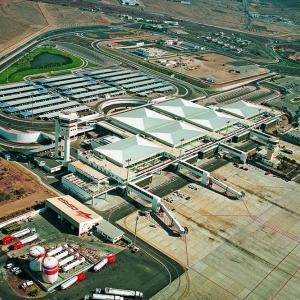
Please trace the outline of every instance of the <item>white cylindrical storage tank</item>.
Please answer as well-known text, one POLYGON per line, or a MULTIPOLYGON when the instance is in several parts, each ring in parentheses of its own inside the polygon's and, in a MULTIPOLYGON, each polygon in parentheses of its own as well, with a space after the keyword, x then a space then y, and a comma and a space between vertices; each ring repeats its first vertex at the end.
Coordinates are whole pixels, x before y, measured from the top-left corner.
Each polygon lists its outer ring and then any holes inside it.
POLYGON ((69 252, 68 251, 64 251, 60 253, 55 256, 53 256, 59 260, 69 255, 69 252))
POLYGON ((58 247, 52 250, 48 251, 46 255, 49 256, 53 256, 57 254, 63 250, 63 247, 61 246, 58 247))
POLYGON ((64 267, 63 266, 63 271, 66 272, 85 262, 85 258, 83 257, 81 257, 81 258, 75 261, 64 267))
POLYGON ((42 270, 42 263, 45 257, 45 255, 46 251, 44 247, 37 245, 38 246, 33 246, 29 248, 29 254, 30 258, 29 266, 30 270, 37 272, 42 270))
POLYGON ((42 276, 43 280, 47 283, 53 283, 57 281, 58 277, 58 260, 54 257, 45 257, 42 263, 42 276))
POLYGON ((60 261, 59 262, 59 267, 61 267, 65 265, 75 259, 75 257, 76 256, 72 255, 68 257, 67 257, 64 259, 60 261))
POLYGON ((28 228, 21 230, 17 232, 11 234, 13 237, 18 238, 19 238, 26 235, 31 232, 29 228, 28 228))

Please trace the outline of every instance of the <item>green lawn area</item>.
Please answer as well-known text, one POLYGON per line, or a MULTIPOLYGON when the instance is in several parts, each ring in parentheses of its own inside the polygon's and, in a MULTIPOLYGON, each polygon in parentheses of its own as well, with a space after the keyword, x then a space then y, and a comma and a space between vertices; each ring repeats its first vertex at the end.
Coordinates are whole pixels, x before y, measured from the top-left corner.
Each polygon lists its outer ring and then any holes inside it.
POLYGON ((26 76, 31 75, 43 73, 53 71, 57 71, 76 68, 81 65, 81 61, 79 58, 68 53, 54 48, 39 47, 33 50, 21 58, 14 64, 0 74, 0 83, 8 83, 20 81, 26 76))

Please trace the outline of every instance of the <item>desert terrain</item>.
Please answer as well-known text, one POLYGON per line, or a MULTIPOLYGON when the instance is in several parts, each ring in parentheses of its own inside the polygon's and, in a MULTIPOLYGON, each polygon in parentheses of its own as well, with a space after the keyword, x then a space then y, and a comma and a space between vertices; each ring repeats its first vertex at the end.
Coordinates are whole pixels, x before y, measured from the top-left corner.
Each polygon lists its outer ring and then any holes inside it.
POLYGON ((58 28, 81 25, 102 25, 110 24, 112 20, 100 13, 93 13, 79 10, 78 8, 46 4, 48 3, 26 1, 22 0, 1 0, 0 5, 0 56, 4 55, 41 33, 58 28))
MULTIPOLYGON (((142 0, 141 3, 144 7, 145 11, 160 14, 164 14, 170 17, 180 18, 198 23, 210 25, 238 31, 248 31, 245 26, 245 17, 242 8, 242 1, 234 0, 228 1, 216 1, 194 0, 191 5, 187 5, 167 0, 142 0)), ((270 24, 255 19, 252 24, 261 29, 254 34, 262 35, 269 34, 267 35, 281 36, 283 37, 287 35, 299 36, 298 28, 294 28, 282 23, 270 24)), ((273 5, 270 3, 267 5, 249 5, 249 11, 254 12, 272 14, 278 14, 281 16, 292 16, 292 18, 299 18, 299 13, 292 6, 292 8, 285 4, 285 1, 281 1, 282 6, 273 5)), ((119 0, 103 0, 103 3, 120 5, 119 0)))
POLYGON ((176 62, 176 65, 168 67, 175 71, 197 79, 210 79, 217 84, 221 84, 246 78, 260 75, 268 73, 268 71, 266 68, 262 68, 254 64, 250 65, 239 66, 235 66, 235 60, 229 57, 222 55, 214 53, 207 53, 200 56, 190 56, 180 55, 176 56, 170 58, 170 61, 176 62))
POLYGON ((0 157, 0 218, 7 215, 29 208, 40 202, 45 200, 47 198, 52 197, 56 195, 45 187, 40 184, 35 177, 19 165, 4 160, 0 157))

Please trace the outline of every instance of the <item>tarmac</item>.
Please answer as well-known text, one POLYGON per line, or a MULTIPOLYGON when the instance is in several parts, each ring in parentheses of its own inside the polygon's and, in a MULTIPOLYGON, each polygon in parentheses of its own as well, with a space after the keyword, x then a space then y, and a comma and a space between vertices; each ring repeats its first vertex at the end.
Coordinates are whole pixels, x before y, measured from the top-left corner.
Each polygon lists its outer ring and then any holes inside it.
MULTIPOLYGON (((230 186, 246 193, 245 197, 239 200, 230 200, 226 196, 200 186, 195 190, 186 186, 180 189, 183 194, 191 197, 191 201, 171 195, 174 203, 167 203, 181 224, 188 227, 189 231, 186 237, 176 237, 167 232, 152 217, 139 217, 136 235, 189 269, 187 273, 180 277, 181 287, 177 288, 179 279, 157 294, 153 299, 157 300, 166 299, 299 299, 300 289, 300 209, 297 197, 300 192, 300 186, 294 182, 287 182, 271 175, 265 175, 265 172, 252 166, 247 166, 249 170, 245 171, 235 167, 231 164, 227 164, 212 172, 214 176, 226 181, 230 186)), ((117 222, 117 223, 133 233, 137 211, 117 222)))

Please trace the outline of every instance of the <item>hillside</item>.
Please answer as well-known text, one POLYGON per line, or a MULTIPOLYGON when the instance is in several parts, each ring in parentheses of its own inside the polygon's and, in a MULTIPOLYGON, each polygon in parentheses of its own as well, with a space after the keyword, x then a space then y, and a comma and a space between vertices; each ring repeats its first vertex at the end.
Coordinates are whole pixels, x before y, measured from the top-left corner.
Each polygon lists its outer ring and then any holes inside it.
POLYGON ((40 2, 39 3, 22 0, 0 0, 0 56, 5 55, 9 48, 24 43, 25 40, 30 38, 39 33, 61 27, 78 25, 99 24, 109 24, 113 21, 102 14, 98 13, 83 12, 76 8, 49 4, 40 2))

